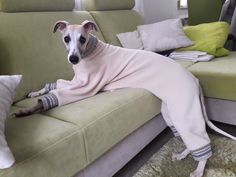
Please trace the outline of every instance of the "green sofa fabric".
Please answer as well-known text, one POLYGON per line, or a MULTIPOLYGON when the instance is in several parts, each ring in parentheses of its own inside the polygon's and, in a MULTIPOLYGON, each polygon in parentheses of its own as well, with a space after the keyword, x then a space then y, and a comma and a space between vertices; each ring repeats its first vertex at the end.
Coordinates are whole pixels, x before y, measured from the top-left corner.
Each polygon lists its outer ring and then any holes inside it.
MULTIPOLYGON (((88 163, 92 162, 128 135, 136 129, 148 121, 156 115, 160 113, 160 100, 146 90, 140 89, 123 89, 111 92, 104 92, 90 98, 77 102, 60 107, 55 108, 43 114, 59 120, 77 125, 82 132, 84 137, 86 150, 86 155, 88 159, 88 163)), ((16 104, 17 106, 28 107, 36 102, 36 99, 26 99, 16 104)))
POLYGON ((84 5, 87 11, 96 11, 113 10, 119 10, 132 9, 134 7, 135 3, 135 1, 133 0, 98 0, 82 0, 82 2, 84 5))
POLYGON ((121 45, 116 35, 117 34, 136 30, 137 26, 143 24, 143 17, 137 12, 133 10, 117 10, 115 11, 92 11, 90 12, 93 17, 99 26, 102 33, 106 42, 107 42, 114 45, 121 46, 121 45))
POLYGON ((231 52, 229 56, 225 57, 221 57, 213 60, 209 62, 200 62, 193 65, 188 68, 200 81, 200 82, 203 87, 204 92, 205 96, 215 98, 231 100, 235 100, 236 102, 236 52, 231 52))
POLYGON ((183 67, 188 68, 193 65, 194 65, 194 62, 183 60, 176 60, 176 62, 183 66, 183 67))
POLYGON ((24 12, 49 11, 71 11, 74 7, 74 0, 1 0, 0 3, 1 11, 8 12, 24 12))
MULTIPOLYGON (((16 159, 16 163, 13 167, 4 170, 0 170, 0 177, 43 177, 50 176, 63 177, 70 176, 86 166, 87 162, 85 154, 85 147, 82 132, 75 125, 43 115, 37 114, 20 119, 14 119, 9 117, 6 122, 6 135, 8 143, 16 159)), ((12 107, 11 112, 12 113, 20 109, 17 107, 12 107)))
MULTIPOLYGON (((32 90, 36 90, 42 88, 45 83, 54 82, 59 78, 70 79, 73 77, 72 65, 68 63, 66 50, 62 40, 60 32, 53 34, 53 27, 56 21, 61 20, 66 20, 71 23, 81 24, 85 19, 94 21, 91 15, 87 12, 46 12, 42 13, 36 12, 34 13, 0 13, 0 50, 1 48, 0 57, 0 74, 23 74, 23 80, 17 92, 16 100, 19 100, 23 98, 32 90)), ((101 33, 95 34, 102 40, 104 40, 101 33)))

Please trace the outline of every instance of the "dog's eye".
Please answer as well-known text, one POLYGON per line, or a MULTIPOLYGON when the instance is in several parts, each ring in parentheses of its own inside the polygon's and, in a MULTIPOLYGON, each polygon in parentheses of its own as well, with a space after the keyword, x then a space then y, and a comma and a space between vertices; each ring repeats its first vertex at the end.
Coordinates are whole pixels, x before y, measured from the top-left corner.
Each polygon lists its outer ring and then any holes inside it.
POLYGON ((82 36, 81 35, 79 40, 81 44, 84 44, 86 42, 86 38, 82 36))
POLYGON ((65 36, 64 39, 65 43, 69 43, 71 39, 70 38, 69 36, 65 36))

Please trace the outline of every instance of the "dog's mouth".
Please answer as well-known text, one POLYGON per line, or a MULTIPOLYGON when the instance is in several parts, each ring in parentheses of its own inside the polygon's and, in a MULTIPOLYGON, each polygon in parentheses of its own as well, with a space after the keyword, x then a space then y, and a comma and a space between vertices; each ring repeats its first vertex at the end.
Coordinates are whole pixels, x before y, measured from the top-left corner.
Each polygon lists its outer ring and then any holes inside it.
POLYGON ((78 64, 80 60, 78 56, 74 55, 71 55, 69 58, 70 63, 72 63, 74 65, 78 64))

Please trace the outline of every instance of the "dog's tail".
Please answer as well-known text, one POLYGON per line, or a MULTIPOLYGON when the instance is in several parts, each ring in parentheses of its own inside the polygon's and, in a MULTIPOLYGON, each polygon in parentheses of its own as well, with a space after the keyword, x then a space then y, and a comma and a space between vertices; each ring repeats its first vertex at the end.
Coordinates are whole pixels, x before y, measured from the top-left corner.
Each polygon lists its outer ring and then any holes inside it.
POLYGON ((202 110, 203 115, 205 119, 206 123, 210 128, 219 133, 223 135, 236 141, 236 137, 233 136, 225 132, 214 125, 209 119, 207 115, 207 114, 204 102, 204 98, 202 89, 200 85, 199 84, 200 99, 202 110))

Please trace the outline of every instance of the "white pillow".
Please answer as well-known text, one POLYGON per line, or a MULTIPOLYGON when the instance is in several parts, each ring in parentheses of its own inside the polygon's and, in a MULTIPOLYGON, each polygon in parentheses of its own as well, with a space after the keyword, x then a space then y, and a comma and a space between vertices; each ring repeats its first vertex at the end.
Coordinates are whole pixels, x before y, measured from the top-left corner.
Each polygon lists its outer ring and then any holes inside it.
POLYGON ((9 113, 9 111, 10 107, 13 102, 14 97, 16 88, 20 82, 22 76, 20 75, 16 75, 12 76, 0 76, 0 169, 3 169, 8 168, 14 164, 15 160, 13 155, 7 144, 5 137, 5 121, 9 113))
POLYGON ((137 27, 140 34, 143 45, 145 50, 156 52, 157 52, 184 47, 188 46, 193 45, 193 42, 184 34, 182 23, 180 19, 170 19, 164 21, 152 24, 146 25, 142 25, 137 27))
POLYGON ((142 51, 143 47, 142 40, 141 41, 140 35, 136 29, 135 31, 131 32, 129 32, 117 34, 117 36, 122 46, 122 47, 132 49, 141 49, 142 51))

